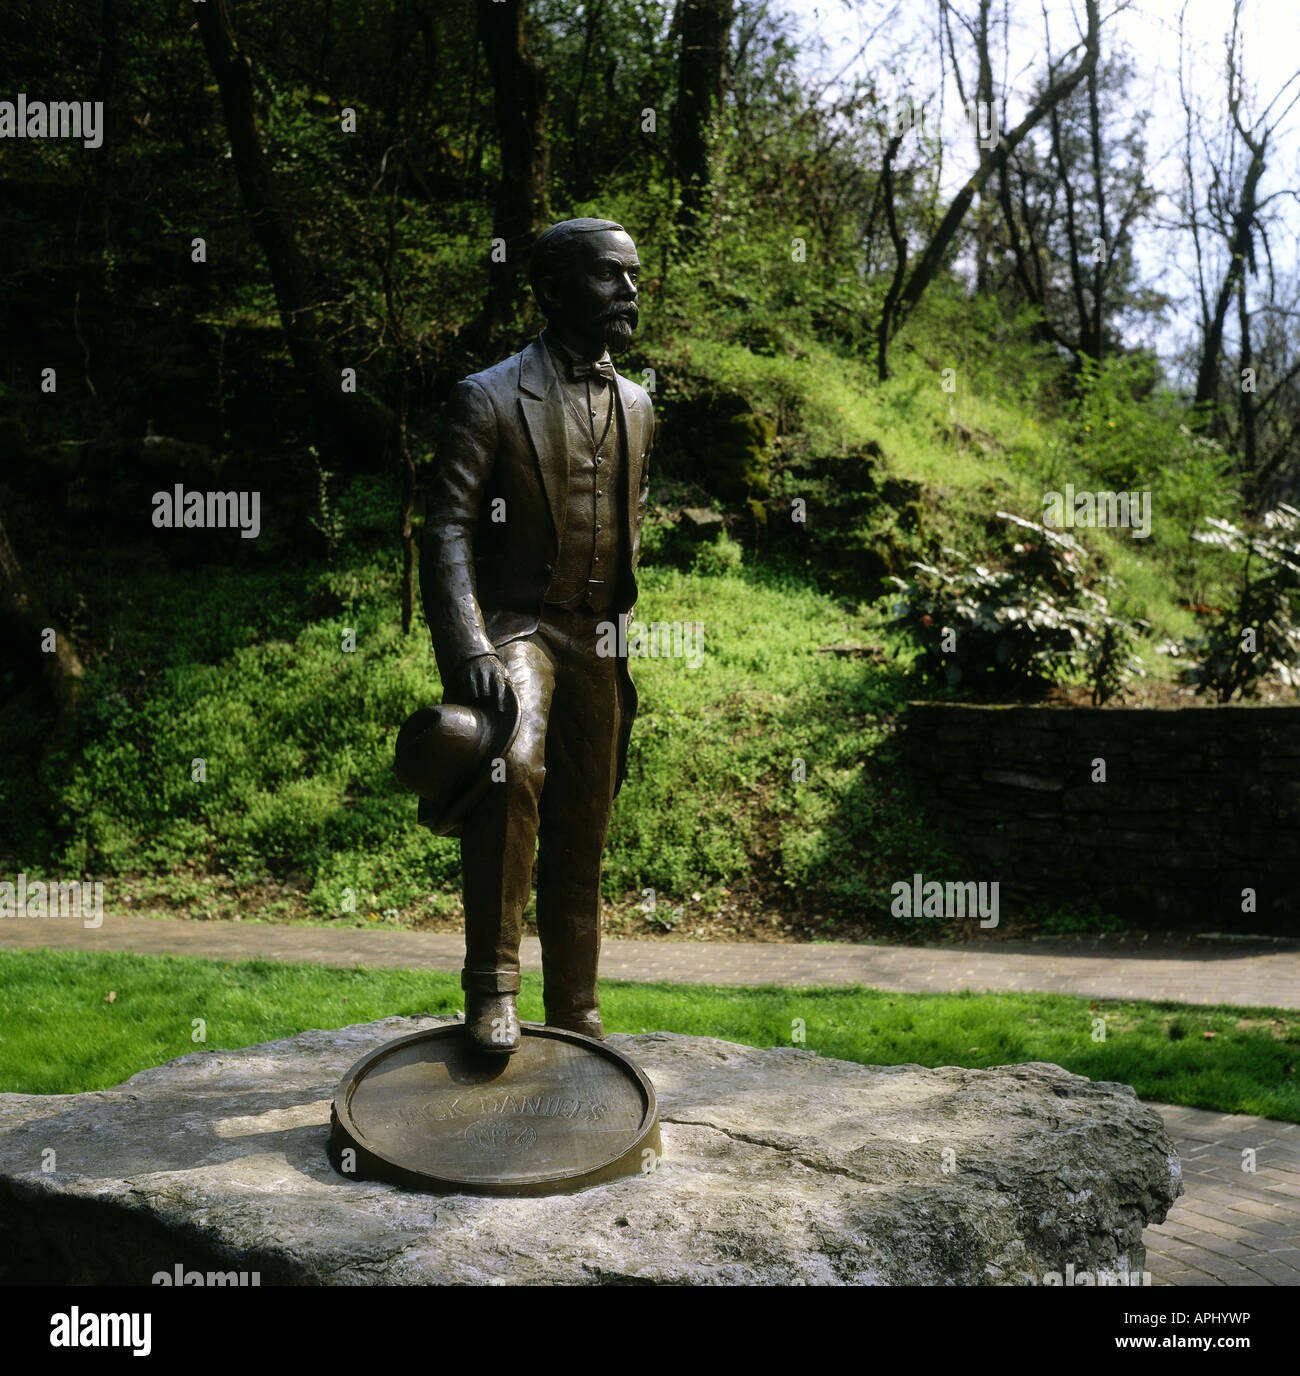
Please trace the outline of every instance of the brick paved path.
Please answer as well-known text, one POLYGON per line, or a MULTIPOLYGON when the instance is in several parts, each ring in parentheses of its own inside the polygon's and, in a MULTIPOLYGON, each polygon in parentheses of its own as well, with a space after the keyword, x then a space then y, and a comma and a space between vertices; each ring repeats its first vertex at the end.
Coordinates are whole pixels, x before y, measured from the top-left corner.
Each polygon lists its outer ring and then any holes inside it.
POLYGON ((1300 1285, 1300 1125, 1252 1117, 1214 1113, 1184 1107, 1156 1104, 1180 1155, 1186 1190, 1164 1224, 1144 1230, 1148 1269, 1155 1285, 1300 1285), (1255 1174, 1243 1170, 1243 1150, 1255 1151, 1255 1174))
MULTIPOLYGON (((963 989, 1044 991, 1091 996, 1300 1008, 1300 948, 1277 943, 1130 942, 1102 938, 1095 941, 992 942, 950 947, 831 944, 742 944, 606 940, 601 971, 606 978, 720 984, 858 984, 902 992, 945 992, 963 989)), ((1156 1285, 1300 1285, 1300 1125, 1156 1104, 1181 1155, 1186 1192, 1165 1224, 1145 1230, 1149 1269, 1156 1285), (1242 1171, 1243 1150, 1255 1151, 1255 1172, 1242 1171)), ((459 935, 105 916, 103 927, 91 931, 72 921, 13 919, 0 921, 0 947, 130 951, 233 959, 262 958, 294 962, 459 970, 464 952, 459 935)), ((524 969, 540 971, 540 947, 529 937, 520 952, 524 969)))

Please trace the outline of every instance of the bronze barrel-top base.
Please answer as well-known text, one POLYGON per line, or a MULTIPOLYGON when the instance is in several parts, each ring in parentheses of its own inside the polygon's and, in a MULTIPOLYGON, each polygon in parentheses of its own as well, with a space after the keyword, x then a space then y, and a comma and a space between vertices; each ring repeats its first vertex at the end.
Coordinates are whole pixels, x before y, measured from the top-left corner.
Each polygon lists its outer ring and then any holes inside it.
POLYGON ((655 1169, 661 1153, 657 1103, 652 1083, 632 1061, 607 1044, 575 1033, 523 1023, 520 1047, 509 1058, 488 1058, 471 1050, 462 1024, 456 1022, 395 1040, 361 1058, 340 1081, 331 1112, 330 1158, 336 1170, 352 1179, 378 1179, 425 1192, 521 1196, 565 1193, 655 1169))

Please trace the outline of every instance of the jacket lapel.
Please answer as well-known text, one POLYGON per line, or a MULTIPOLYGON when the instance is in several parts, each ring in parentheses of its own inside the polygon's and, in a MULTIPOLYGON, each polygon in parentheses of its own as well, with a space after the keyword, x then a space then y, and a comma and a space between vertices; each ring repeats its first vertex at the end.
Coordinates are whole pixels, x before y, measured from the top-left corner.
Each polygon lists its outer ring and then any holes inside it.
POLYGON ((564 521, 569 480, 569 459, 562 397, 549 351, 538 337, 521 354, 519 382, 520 402, 524 423, 540 473, 552 517, 557 549, 564 521))
POLYGON ((626 456, 627 478, 625 493, 625 530, 630 541, 635 520, 642 467, 644 410, 639 404, 635 393, 620 376, 618 380, 617 415, 622 453, 626 456))
MULTIPOLYGON (((522 352, 519 375, 520 404, 525 427, 542 480, 553 522, 557 549, 563 528, 568 496, 570 469, 563 398, 549 350, 538 337, 522 352)), ((615 399, 618 436, 628 469, 624 504, 625 530, 630 540, 638 502, 646 417, 634 389, 619 375, 615 399)))

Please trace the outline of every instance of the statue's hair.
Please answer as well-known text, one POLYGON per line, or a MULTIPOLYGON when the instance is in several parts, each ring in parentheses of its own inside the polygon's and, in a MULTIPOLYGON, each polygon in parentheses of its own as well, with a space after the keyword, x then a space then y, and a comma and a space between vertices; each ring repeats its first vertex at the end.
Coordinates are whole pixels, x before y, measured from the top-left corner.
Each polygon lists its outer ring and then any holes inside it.
POLYGON ((535 295, 544 308, 546 306, 539 287, 546 280, 562 276, 572 266, 580 251, 581 236, 595 232, 622 231, 624 227, 616 222, 595 218, 578 218, 560 222, 550 227, 539 236, 532 246, 530 264, 530 280, 535 295))

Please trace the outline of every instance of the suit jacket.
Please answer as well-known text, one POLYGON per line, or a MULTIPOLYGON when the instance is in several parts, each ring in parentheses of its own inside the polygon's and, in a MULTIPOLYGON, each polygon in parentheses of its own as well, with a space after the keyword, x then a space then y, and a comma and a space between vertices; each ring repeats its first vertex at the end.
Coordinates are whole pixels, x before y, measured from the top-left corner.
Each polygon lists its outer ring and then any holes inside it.
MULTIPOLYGON (((556 563, 567 510, 569 459, 562 393, 549 350, 539 336, 521 352, 459 383, 449 408, 430 494, 421 563, 421 592, 444 688, 455 683, 469 660, 536 631, 556 563)), ((621 561, 612 619, 628 618, 636 603, 641 527, 648 501, 648 460, 655 422, 649 397, 641 387, 621 376, 616 379, 615 412, 620 463, 621 561)), ((618 787, 625 776, 627 744, 638 701, 625 658, 620 660, 620 727, 618 787)))

